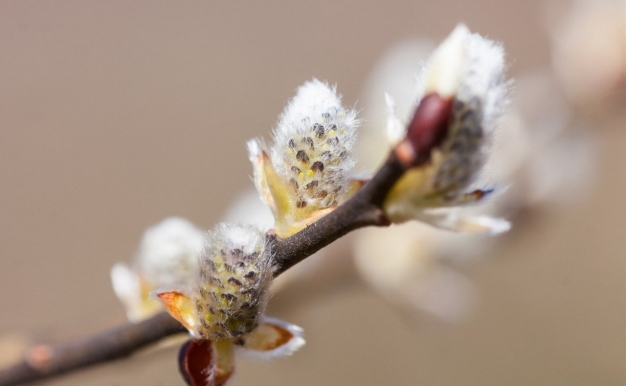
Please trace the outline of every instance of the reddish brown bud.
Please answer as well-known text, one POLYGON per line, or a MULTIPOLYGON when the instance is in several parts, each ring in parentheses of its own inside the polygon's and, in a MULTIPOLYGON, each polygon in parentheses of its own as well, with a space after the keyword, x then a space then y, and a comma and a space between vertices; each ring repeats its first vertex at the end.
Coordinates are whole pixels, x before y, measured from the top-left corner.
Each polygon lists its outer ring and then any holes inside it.
POLYGON ((190 340, 181 347, 179 354, 179 369, 187 384, 193 386, 221 386, 225 384, 231 374, 221 374, 215 373, 214 376, 210 376, 210 372, 215 372, 215 360, 211 341, 205 340, 198 341, 190 340))
POLYGON ((435 93, 431 93, 422 98, 408 127, 406 137, 413 149, 414 153, 413 166, 422 165, 430 160, 431 151, 442 143, 448 133, 448 126, 452 110, 453 98, 443 98, 439 95, 435 93))

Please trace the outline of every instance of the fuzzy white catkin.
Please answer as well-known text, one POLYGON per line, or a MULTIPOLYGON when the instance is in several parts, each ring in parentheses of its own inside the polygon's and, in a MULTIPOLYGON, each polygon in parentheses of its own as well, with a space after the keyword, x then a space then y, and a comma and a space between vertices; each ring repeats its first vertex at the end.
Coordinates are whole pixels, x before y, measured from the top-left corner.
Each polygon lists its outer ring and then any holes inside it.
POLYGON ((341 97, 336 93, 336 89, 316 79, 307 82, 299 88, 296 95, 289 103, 281 115, 273 134, 274 139, 271 148, 271 160, 277 172, 285 182, 289 183, 296 193, 296 204, 299 208, 311 205, 321 209, 336 205, 345 192, 349 174, 354 165, 352 150, 356 137, 356 133, 359 123, 354 110, 345 109, 341 104, 341 97))
POLYGON ((198 318, 200 323, 196 335, 209 339, 218 339, 239 337, 251 331, 257 326, 259 318, 263 313, 268 299, 268 293, 272 276, 272 264, 270 251, 265 247, 265 234, 253 225, 222 223, 207 233, 204 248, 198 259, 198 269, 193 297, 198 318))
POLYGON ((434 180, 435 190, 447 192, 448 198, 454 198, 475 181, 488 156, 492 142, 492 135, 505 105, 508 85, 504 80, 504 51, 500 45, 477 34, 472 34, 465 25, 459 25, 435 52, 423 72, 421 83, 423 96, 430 92, 437 92, 454 96, 454 102, 448 137, 440 149, 444 157, 434 180))
POLYGON ((510 229, 507 221, 481 216, 462 216, 456 209, 460 206, 479 201, 494 190, 485 188, 477 181, 492 150, 494 132, 505 105, 509 83, 504 80, 504 51, 500 45, 477 34, 473 34, 463 25, 459 25, 433 53, 427 62, 418 80, 418 100, 431 94, 436 94, 444 99, 451 98, 453 103, 445 138, 440 145, 432 149, 430 162, 407 172, 390 192, 385 203, 385 214, 395 223, 416 219, 427 222, 440 228, 468 232, 498 233, 510 229))
POLYGON ((161 288, 174 288, 179 287, 187 283, 191 277, 196 261, 196 254, 202 249, 205 234, 186 219, 177 217, 171 217, 146 230, 142 239, 136 259, 137 268, 141 275, 151 286, 161 288))
POLYGON ((129 320, 138 321, 150 316, 161 309, 158 302, 148 298, 148 294, 152 291, 162 291, 166 290, 181 291, 188 289, 196 268, 196 255, 202 248, 204 241, 204 233, 186 219, 175 217, 171 217, 146 230, 144 234, 138 251, 132 264, 118 263, 113 266, 111 272, 111 278, 114 291, 125 307, 129 320))

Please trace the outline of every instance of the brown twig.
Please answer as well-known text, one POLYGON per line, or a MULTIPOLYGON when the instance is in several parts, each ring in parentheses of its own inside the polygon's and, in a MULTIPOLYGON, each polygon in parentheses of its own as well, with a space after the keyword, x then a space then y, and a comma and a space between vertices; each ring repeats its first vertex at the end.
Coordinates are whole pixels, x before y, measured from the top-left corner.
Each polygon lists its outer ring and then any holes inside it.
MULTIPOLYGON (((367 226, 385 226, 389 224, 383 213, 382 206, 384 199, 389 191, 398 180, 409 168, 428 161, 423 152, 430 153, 430 146, 411 139, 412 128, 410 124, 407 138, 398 145, 390 154, 387 160, 370 181, 365 184, 356 194, 335 210, 293 236, 283 239, 269 233, 267 237, 275 257, 275 277, 317 251, 353 230, 367 226)), ((0 386, 14 385, 43 379, 92 365, 125 357, 142 348, 166 337, 183 331, 183 327, 166 313, 162 312, 151 318, 138 323, 126 323, 75 342, 63 345, 39 345, 28 350, 23 361, 11 367, 0 370, 0 386)), ((431 130, 441 130, 439 126, 431 130)))
MULTIPOLYGON (((183 332, 182 326, 164 312, 139 323, 126 323, 70 344, 54 346, 48 345, 35 346, 27 352, 22 362, 6 369, 0 369, 0 386, 13 385, 46 378, 92 365, 125 357, 142 348, 170 335, 183 332)), ((383 215, 381 205, 385 195, 406 169, 393 151, 387 161, 370 181, 350 199, 334 211, 300 232, 286 239, 280 239, 272 235, 268 235, 275 255, 276 266, 275 277, 296 264, 354 229, 370 225, 388 225, 383 215)))

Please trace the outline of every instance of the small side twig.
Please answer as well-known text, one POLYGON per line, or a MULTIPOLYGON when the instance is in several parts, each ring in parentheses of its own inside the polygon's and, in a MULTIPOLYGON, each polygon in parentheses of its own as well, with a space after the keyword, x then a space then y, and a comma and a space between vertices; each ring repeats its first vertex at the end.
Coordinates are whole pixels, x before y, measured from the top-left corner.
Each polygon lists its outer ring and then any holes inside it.
MULTIPOLYGON (((0 370, 0 386, 14 385, 43 379, 100 363, 125 357, 144 347, 154 343, 168 336, 183 332, 183 327, 166 313, 162 312, 151 318, 138 323, 126 323, 65 345, 43 345, 35 346, 28 350, 23 361, 11 367, 0 370)), ((384 226, 389 224, 383 214, 382 204, 386 195, 395 183, 411 165, 406 159, 406 143, 401 143, 389 156, 385 163, 369 182, 351 198, 332 212, 315 223, 289 238, 281 239, 272 234, 267 236, 275 255, 275 277, 322 248, 355 229, 366 226, 384 226)))

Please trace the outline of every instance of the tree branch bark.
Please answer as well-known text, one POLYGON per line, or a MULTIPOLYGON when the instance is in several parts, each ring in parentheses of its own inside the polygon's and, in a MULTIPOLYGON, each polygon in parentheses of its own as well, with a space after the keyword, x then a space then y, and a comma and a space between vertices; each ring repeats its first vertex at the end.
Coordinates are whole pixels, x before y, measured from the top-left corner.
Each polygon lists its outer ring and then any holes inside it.
MULTIPOLYGON (((62 345, 39 345, 31 348, 26 353, 23 361, 11 367, 0 370, 0 386, 15 385, 43 379, 100 363, 125 357, 146 346, 154 343, 168 336, 184 332, 184 328, 166 313, 162 312, 151 318, 137 323, 126 323, 74 342, 62 345)), ((389 224, 382 211, 382 204, 386 195, 395 183, 411 165, 413 154, 407 154, 406 144, 401 143, 390 154, 387 160, 375 175, 356 194, 335 210, 293 236, 283 239, 271 234, 267 236, 275 256, 275 277, 322 248, 355 229, 367 226, 385 226, 389 224)))

